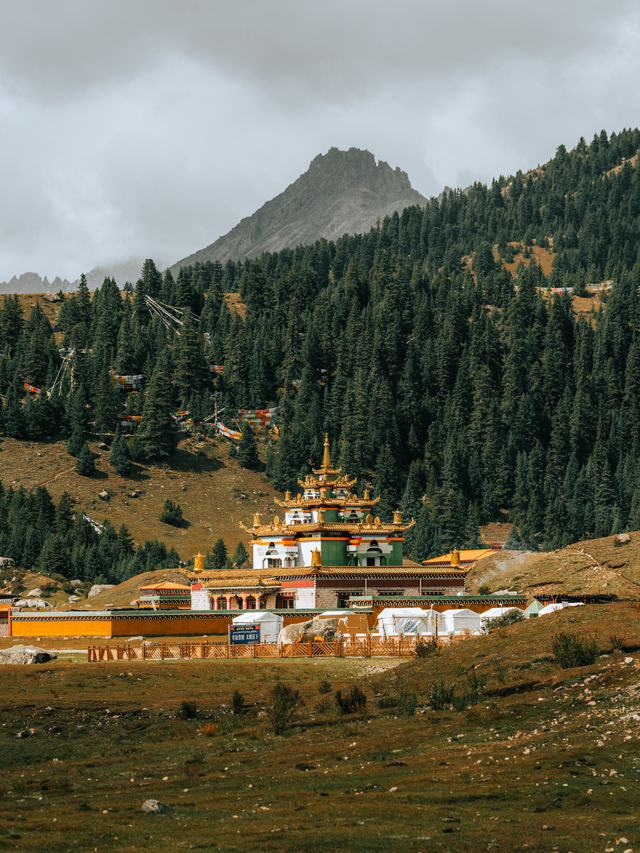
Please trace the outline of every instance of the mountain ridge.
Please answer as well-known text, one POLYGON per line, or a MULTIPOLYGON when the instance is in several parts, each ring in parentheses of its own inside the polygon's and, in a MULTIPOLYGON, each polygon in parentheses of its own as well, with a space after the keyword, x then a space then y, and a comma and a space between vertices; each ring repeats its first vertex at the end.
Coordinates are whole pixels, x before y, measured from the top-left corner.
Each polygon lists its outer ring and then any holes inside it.
POLYGON ((394 169, 384 161, 377 161, 371 152, 353 147, 345 151, 332 146, 326 154, 319 154, 311 162, 308 169, 280 193, 211 244, 176 262, 170 269, 175 274, 180 268, 197 262, 237 260, 257 256, 263 253, 312 243, 319 239, 335 240, 345 234, 366 232, 379 220, 408 206, 426 204, 427 199, 412 187, 407 174, 398 167, 394 169))

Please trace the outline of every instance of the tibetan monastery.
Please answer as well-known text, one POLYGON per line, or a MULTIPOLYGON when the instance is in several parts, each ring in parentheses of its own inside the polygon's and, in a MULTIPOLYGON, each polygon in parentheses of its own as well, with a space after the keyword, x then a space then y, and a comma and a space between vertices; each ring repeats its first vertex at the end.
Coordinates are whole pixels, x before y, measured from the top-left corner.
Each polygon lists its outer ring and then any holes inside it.
POLYGON ((380 498, 372 498, 366 488, 362 497, 351 491, 356 482, 331 465, 329 439, 325 435, 323 465, 299 483, 303 490, 294 497, 287 491, 284 501, 276 501, 283 509, 283 519, 276 515, 270 523, 264 523, 257 512, 252 527, 241 526, 252 538, 252 568, 233 571, 204 571, 202 558, 186 574, 191 584, 191 610, 286 609, 331 609, 347 607, 349 597, 365 595, 403 596, 412 595, 456 594, 464 591, 465 569, 458 566, 427 566, 403 558, 404 534, 415 522, 404 523, 398 510, 393 515, 393 521, 383 521, 372 512, 380 498))

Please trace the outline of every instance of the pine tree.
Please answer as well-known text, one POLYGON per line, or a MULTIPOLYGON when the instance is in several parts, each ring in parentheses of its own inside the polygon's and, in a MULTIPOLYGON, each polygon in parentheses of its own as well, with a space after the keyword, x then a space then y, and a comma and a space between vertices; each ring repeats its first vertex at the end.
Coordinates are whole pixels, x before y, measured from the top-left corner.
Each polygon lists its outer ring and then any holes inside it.
POLYGON ((26 425, 23 407, 17 395, 13 386, 8 389, 3 410, 4 428, 7 435, 13 438, 22 439, 26 439, 26 425))
POLYGON ((166 351, 162 351, 157 361, 156 366, 145 394, 144 405, 138 435, 147 457, 151 459, 161 459, 166 458, 174 452, 176 444, 175 426, 171 416, 172 408, 172 398, 169 374, 169 366, 168 355, 166 351))
POLYGON ((217 571, 220 571, 224 569, 227 559, 227 550, 223 539, 219 538, 214 545, 212 555, 212 568, 217 571))
POLYGON ((131 460, 129 450, 126 441, 121 435, 119 426, 117 427, 112 444, 109 459, 110 464, 113 466, 117 474, 124 477, 128 477, 131 472, 131 460))
POLYGON ((231 559, 234 568, 242 568, 249 560, 250 556, 243 542, 239 541, 235 549, 231 559))
POLYGON ((95 463, 95 459, 86 442, 84 442, 77 457, 75 468, 76 472, 82 476, 89 477, 94 476, 96 472, 95 463))
POLYGON ((239 442, 238 447, 237 459, 239 464, 243 467, 252 470, 256 470, 260 465, 257 445, 253 428, 250 423, 246 422, 242 426, 242 436, 239 442))

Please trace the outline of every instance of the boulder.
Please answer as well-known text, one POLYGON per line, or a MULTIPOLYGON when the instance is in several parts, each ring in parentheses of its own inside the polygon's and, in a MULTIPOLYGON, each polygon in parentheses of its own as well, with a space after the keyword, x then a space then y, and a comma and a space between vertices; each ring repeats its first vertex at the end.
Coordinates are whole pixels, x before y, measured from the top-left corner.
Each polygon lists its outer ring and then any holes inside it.
POLYGON ((151 814, 161 814, 170 811, 171 807, 155 799, 147 799, 142 805, 141 810, 146 813, 151 814))
POLYGON ((141 491, 137 490, 133 490, 128 493, 128 497, 131 498, 135 498, 139 497, 141 491))
POLYGON ((615 536, 614 540, 614 544, 620 546, 618 545, 623 545, 628 544, 631 540, 631 536, 627 533, 620 533, 615 536))
POLYGON ((109 495, 108 491, 104 490, 102 490, 98 495, 99 498, 104 501, 108 501, 109 499, 109 495))
POLYGON ((116 585, 112 584, 94 584, 89 591, 87 597, 90 598, 94 597, 109 589, 113 588, 116 585))
POLYGON ((342 642, 344 638, 341 632, 338 631, 337 619, 333 618, 327 619, 321 619, 315 618, 305 622, 291 624, 285 627, 280 631, 277 643, 287 645, 298 642, 311 642, 318 638, 324 642, 342 642))
POLYGON ((22 645, 17 645, 4 649, 0 649, 0 665, 20 665, 41 664, 56 659, 56 655, 46 650, 32 646, 22 645))
POLYGON ((129 637, 127 642, 143 641, 144 639, 145 638, 141 635, 137 635, 139 636, 135 636, 129 637))
POLYGON ((40 598, 33 597, 35 598, 26 598, 20 599, 15 602, 15 607, 21 607, 41 609, 46 609, 51 607, 50 603, 40 598))
POLYGON ((81 600, 81 597, 77 595, 70 595, 68 599, 69 602, 77 602, 81 600))
POLYGON ((27 593, 27 597, 41 597, 42 595, 42 589, 38 587, 36 587, 27 593))
POLYGON ((74 579, 69 581, 69 584, 74 587, 78 586, 83 584, 83 581, 79 579, 74 579))
POLYGON ((6 556, 0 556, 0 568, 4 569, 8 568, 12 568, 14 566, 14 562, 13 558, 6 556))

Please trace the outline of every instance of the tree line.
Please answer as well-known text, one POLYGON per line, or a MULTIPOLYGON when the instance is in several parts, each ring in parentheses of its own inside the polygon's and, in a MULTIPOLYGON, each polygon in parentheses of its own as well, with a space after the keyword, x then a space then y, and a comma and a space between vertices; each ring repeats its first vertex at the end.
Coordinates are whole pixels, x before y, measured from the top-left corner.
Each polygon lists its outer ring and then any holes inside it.
POLYGON ((112 432, 121 416, 142 416, 136 434, 120 449, 138 459, 170 457, 177 439, 171 412, 188 408, 195 422, 212 413, 214 388, 225 411, 280 405, 279 436, 266 441, 266 474, 277 489, 297 488, 297 481, 321 455, 322 433, 329 432, 337 463, 381 494, 380 515, 386 517, 398 506, 417 521, 407 540, 407 550, 416 559, 477 542, 479 524, 507 517, 515 523, 511 544, 548 548, 586 537, 640 527, 639 405, 640 379, 640 171, 637 167, 640 130, 608 135, 604 132, 568 151, 561 145, 550 162, 530 172, 452 192, 389 217, 369 232, 223 265, 209 262, 161 274, 149 259, 138 280, 123 296, 110 278, 91 298, 84 284, 62 307, 54 330, 38 305, 24 319, 17 299, 7 296, 0 311, 0 385, 3 431, 17 438, 68 435, 71 451, 78 453, 89 431, 112 432), (614 281, 604 308, 577 318, 569 294, 546 299, 542 290, 560 285, 584 293, 585 284, 614 281), (184 309, 179 334, 147 311, 146 295, 184 309), (127 394, 113 385, 112 373, 145 375, 143 392, 127 394), (65 352, 72 350, 72 365, 53 394, 25 395, 24 382, 47 389, 54 387, 65 352), (552 273, 546 277, 531 255, 534 244, 553 253, 552 273), (505 266, 518 250, 525 258, 514 278, 505 266), (240 293, 241 305, 231 304, 228 293, 240 293))

